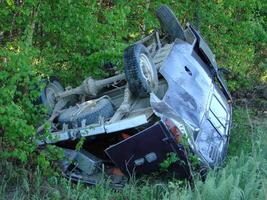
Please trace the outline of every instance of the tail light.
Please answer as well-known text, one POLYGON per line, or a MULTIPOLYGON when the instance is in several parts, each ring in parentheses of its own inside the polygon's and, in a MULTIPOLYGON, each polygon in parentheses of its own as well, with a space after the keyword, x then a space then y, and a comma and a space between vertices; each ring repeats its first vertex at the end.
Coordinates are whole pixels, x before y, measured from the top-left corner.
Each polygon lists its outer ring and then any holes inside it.
POLYGON ((174 137, 177 143, 180 143, 182 139, 182 135, 183 135, 181 131, 180 130, 171 119, 165 119, 164 121, 164 125, 165 124, 167 128, 174 137))

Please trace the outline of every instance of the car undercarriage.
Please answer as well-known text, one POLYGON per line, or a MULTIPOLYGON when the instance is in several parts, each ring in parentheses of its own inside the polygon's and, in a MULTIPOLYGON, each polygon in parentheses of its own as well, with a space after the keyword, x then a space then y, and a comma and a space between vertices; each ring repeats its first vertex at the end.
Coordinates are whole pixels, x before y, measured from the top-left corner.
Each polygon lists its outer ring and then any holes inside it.
MULTIPOLYGON (((147 174, 160 170, 161 163, 171 154, 176 154, 177 161, 170 163, 170 169, 181 177, 191 177, 191 166, 189 154, 195 156, 201 167, 210 168, 220 165, 226 156, 230 133, 232 109, 231 104, 232 100, 216 62, 214 55, 197 30, 188 23, 184 29, 168 6, 162 5, 155 13, 161 24, 161 31, 156 30, 124 50, 124 73, 118 72, 113 76, 100 80, 89 77, 79 86, 75 88, 65 88, 56 80, 50 80, 41 96, 42 103, 47 107, 50 116, 47 121, 51 126, 49 135, 38 140, 38 145, 54 144, 63 149, 65 154, 65 159, 60 162, 64 176, 75 181, 80 181, 91 184, 97 184, 101 179, 103 172, 110 178, 113 185, 123 185, 126 179, 133 174, 147 174), (75 149, 76 145, 83 138, 83 144, 80 150, 75 149)), ((45 124, 38 128, 37 132, 41 137, 45 128, 45 124)))

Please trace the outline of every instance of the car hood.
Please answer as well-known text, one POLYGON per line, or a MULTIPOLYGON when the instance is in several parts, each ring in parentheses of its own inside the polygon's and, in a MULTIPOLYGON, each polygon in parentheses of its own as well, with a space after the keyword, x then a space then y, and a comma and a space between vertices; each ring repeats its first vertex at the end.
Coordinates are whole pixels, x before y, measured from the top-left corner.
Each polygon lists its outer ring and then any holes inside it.
POLYGON ((174 115, 183 120, 186 124, 190 126, 194 133, 193 134, 195 149, 196 153, 198 153, 209 163, 217 163, 225 150, 225 145, 227 142, 231 109, 225 97, 213 80, 208 68, 193 50, 193 46, 186 42, 178 40, 175 44, 172 50, 163 63, 159 71, 166 80, 168 84, 168 89, 163 98, 161 104, 167 104, 169 109, 154 102, 150 102, 152 107, 156 113, 161 113, 161 115, 169 115, 170 111, 174 115))

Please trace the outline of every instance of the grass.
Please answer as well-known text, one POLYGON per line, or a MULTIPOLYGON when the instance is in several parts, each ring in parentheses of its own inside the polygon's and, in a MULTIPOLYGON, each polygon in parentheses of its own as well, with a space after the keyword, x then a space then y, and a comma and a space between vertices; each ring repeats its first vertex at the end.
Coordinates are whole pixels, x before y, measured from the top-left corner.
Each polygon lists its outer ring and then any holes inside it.
POLYGON ((126 185, 121 191, 116 191, 111 189, 106 181, 94 187, 88 187, 80 183, 76 184, 71 183, 67 180, 56 176, 45 176, 38 168, 33 172, 15 166, 7 162, 0 163, 0 173, 1 177, 0 184, 0 199, 102 199, 106 199, 110 200, 117 199, 125 200, 131 199, 135 200, 146 199, 202 199, 206 200, 227 199, 267 199, 267 120, 266 115, 257 115, 254 111, 242 108, 235 108, 233 119, 233 127, 228 157, 225 163, 225 166, 220 169, 210 171, 205 182, 196 179, 194 190, 190 186, 180 180, 171 180, 164 182, 151 183, 145 179, 133 180, 126 185))

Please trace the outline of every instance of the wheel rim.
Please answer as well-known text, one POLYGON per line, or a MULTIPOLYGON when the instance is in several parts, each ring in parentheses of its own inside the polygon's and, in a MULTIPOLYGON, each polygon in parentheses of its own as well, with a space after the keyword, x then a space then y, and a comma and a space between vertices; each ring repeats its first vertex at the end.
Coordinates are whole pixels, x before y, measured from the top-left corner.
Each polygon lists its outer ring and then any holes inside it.
POLYGON ((147 83, 148 81, 149 85, 154 86, 154 78, 155 80, 154 70, 152 65, 149 59, 146 55, 142 53, 140 56, 140 65, 141 73, 143 77, 146 81, 147 83))

